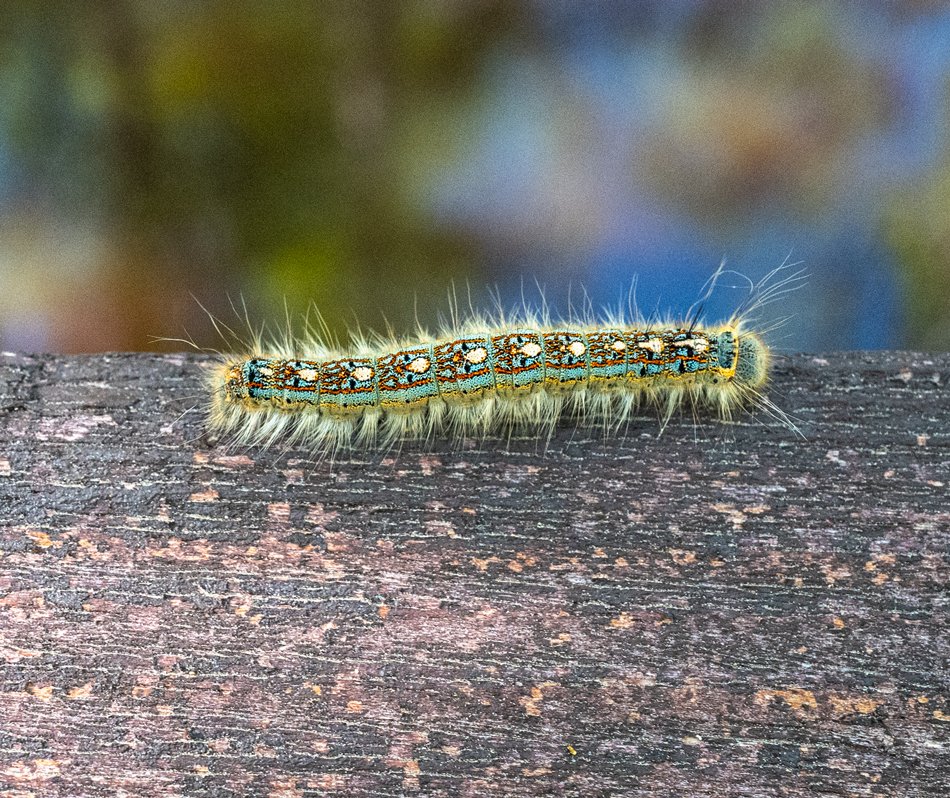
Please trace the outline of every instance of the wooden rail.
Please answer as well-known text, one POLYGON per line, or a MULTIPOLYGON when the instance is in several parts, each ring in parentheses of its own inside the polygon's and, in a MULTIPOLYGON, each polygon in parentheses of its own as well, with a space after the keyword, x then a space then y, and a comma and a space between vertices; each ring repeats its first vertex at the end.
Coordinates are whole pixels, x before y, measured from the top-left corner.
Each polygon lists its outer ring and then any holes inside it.
POLYGON ((950 782, 950 356, 886 352, 792 357, 779 365, 770 396, 796 420, 805 437, 749 417, 731 425, 676 418, 659 438, 656 418, 637 419, 619 439, 565 427, 546 448, 526 439, 315 463, 303 452, 227 451, 204 439, 200 410, 202 357, 187 355, 1 356, 0 365, 0 797, 303 796, 946 796, 950 782))

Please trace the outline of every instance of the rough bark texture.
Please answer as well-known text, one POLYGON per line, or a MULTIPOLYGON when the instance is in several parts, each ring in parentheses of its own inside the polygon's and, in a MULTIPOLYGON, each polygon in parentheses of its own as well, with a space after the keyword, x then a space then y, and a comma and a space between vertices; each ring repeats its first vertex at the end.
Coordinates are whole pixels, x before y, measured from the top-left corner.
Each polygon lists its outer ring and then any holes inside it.
POLYGON ((746 417, 733 425, 679 418, 659 437, 656 419, 636 420, 619 440, 565 427, 546 449, 526 440, 315 464, 303 452, 227 451, 204 439, 199 401, 203 358, 191 356, 0 356, 0 796, 492 796, 946 796, 950 787, 950 579, 950 355, 853 354, 793 357, 778 366, 771 397, 796 419, 806 439, 746 417))

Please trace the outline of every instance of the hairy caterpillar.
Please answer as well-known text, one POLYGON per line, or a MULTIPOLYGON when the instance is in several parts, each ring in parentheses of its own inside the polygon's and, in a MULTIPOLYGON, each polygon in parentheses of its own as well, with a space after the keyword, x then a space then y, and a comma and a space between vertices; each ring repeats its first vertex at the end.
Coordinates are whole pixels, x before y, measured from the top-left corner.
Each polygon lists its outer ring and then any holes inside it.
POLYGON ((787 417, 763 393, 772 357, 760 331, 749 329, 753 312, 797 287, 803 278, 801 271, 779 278, 785 264, 751 286, 748 301, 726 322, 707 326, 700 322, 702 305, 723 273, 722 266, 710 279, 706 293, 681 323, 649 323, 614 312, 598 322, 591 317, 562 322, 525 310, 512 319, 501 313, 493 320, 473 314, 431 336, 422 329, 414 340, 361 336, 349 352, 329 347, 318 333, 264 345, 260 337, 242 354, 225 356, 210 375, 209 430, 241 445, 270 445, 281 442, 329 454, 355 446, 388 446, 401 439, 484 437, 519 429, 549 436, 562 415, 571 414, 580 423, 617 429, 645 405, 657 406, 664 424, 683 403, 709 408, 725 421, 740 407, 760 408, 794 429, 787 417))

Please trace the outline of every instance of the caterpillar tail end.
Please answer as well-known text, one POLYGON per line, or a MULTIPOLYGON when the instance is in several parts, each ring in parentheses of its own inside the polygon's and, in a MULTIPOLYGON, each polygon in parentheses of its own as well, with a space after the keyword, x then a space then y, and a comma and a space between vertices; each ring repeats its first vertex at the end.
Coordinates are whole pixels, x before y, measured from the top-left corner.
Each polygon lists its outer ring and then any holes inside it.
POLYGON ((245 378, 243 361, 235 361, 224 364, 219 370, 219 383, 223 381, 224 389, 223 396, 226 401, 233 402, 241 402, 249 399, 249 392, 245 378))
POLYGON ((242 361, 229 361, 217 364, 209 373, 207 379, 210 390, 210 405, 208 409, 208 430, 214 434, 229 434, 240 425, 241 412, 248 399, 248 391, 242 380, 242 361))

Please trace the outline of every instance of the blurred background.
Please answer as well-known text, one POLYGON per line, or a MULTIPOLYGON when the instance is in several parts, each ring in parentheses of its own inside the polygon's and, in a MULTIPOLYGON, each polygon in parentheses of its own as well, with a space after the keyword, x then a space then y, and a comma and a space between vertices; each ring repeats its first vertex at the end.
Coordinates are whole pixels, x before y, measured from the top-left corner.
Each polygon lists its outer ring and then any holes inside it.
MULTIPOLYGON (((950 348, 950 7, 941 1, 833 2, 447 0, 284 2, 161 0, 5 0, 0 18, 0 347, 7 350, 78 352, 185 347, 153 338, 190 336, 203 347, 221 345, 203 309, 234 324, 233 301, 255 322, 304 311, 312 301, 340 335, 352 324, 403 331, 437 320, 452 284, 477 307, 536 301, 540 284, 552 309, 563 313, 586 292, 595 307, 620 303, 637 277, 637 303, 643 312, 684 312, 721 261, 754 281, 786 260, 803 262, 808 284, 772 307, 766 318, 793 317, 773 338, 780 349, 950 348)), ((711 317, 726 315, 744 298, 748 285, 730 276, 706 305, 711 317)))

